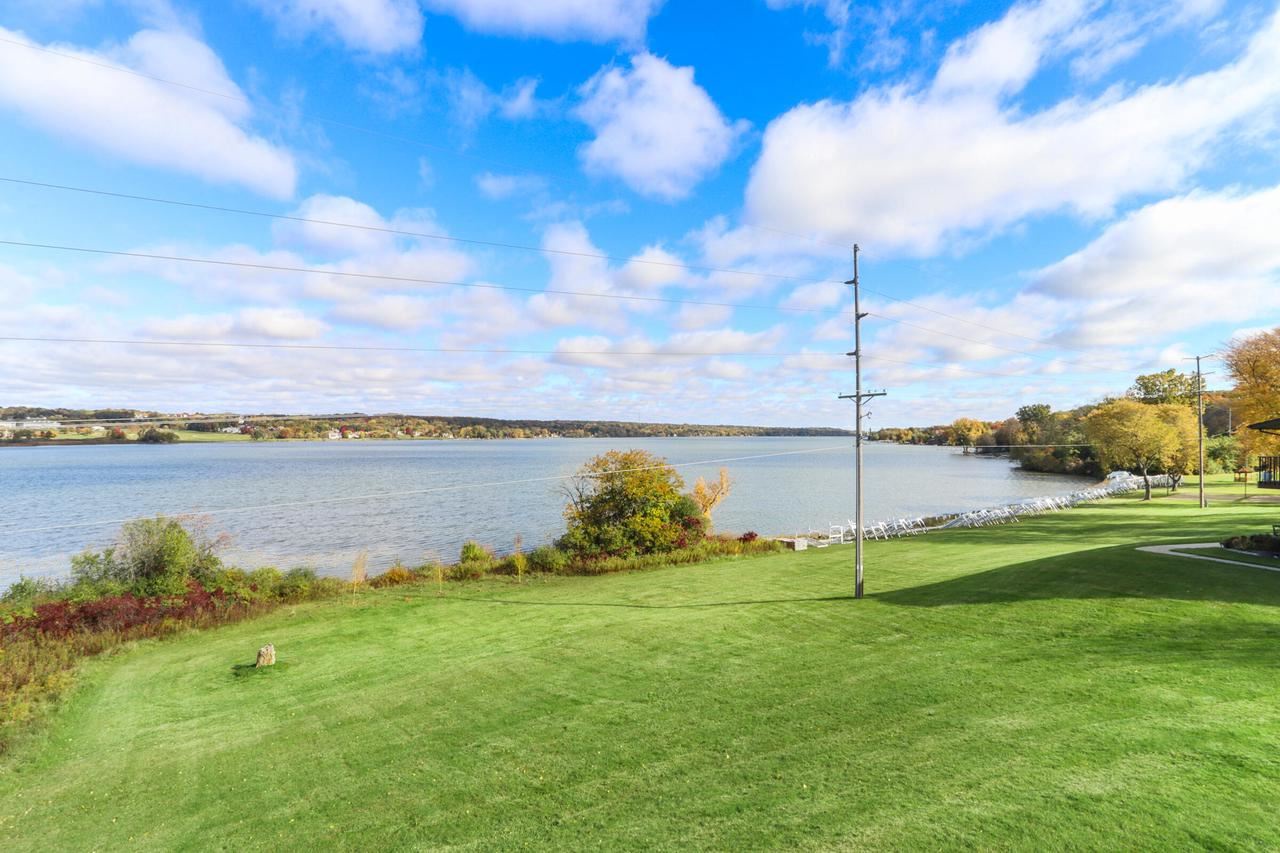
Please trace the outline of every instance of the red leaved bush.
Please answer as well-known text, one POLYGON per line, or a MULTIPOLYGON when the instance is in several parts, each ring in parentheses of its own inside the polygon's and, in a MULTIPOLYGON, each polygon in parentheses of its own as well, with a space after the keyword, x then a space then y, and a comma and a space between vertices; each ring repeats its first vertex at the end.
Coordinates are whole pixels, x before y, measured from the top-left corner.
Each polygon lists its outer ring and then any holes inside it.
POLYGON ((247 608, 221 591, 209 592, 192 579, 185 595, 145 597, 128 593, 84 602, 54 601, 38 605, 31 616, 18 616, 8 623, 0 626, 0 637, 35 636, 66 638, 76 634, 95 633, 114 633, 130 637, 154 635, 154 627, 172 623, 193 625, 222 620, 218 616, 236 618, 230 611, 247 608))

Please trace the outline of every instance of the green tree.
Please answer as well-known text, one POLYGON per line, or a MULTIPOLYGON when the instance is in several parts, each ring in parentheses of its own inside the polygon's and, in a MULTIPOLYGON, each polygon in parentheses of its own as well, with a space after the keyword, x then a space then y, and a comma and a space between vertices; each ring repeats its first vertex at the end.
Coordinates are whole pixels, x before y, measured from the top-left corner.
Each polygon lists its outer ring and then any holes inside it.
POLYGON ((565 489, 568 502, 564 510, 568 530, 558 543, 564 550, 584 556, 629 555, 670 551, 691 544, 704 536, 704 521, 698 504, 682 492, 684 484, 678 473, 661 458, 642 450, 609 451, 588 461, 565 489))
POLYGON ((1138 376, 1126 394, 1127 398, 1152 405, 1171 404, 1189 405, 1195 401, 1197 392, 1197 380, 1195 375, 1181 373, 1172 368, 1165 371, 1138 376))
POLYGON ((1016 416, 1022 427, 1022 431, 1027 443, 1041 443, 1046 425, 1052 418, 1052 409, 1048 404, 1038 403, 1021 406, 1016 412, 1016 416))
MULTIPOLYGON (((1185 463, 1186 438, 1171 412, 1164 407, 1146 405, 1129 399, 1120 399, 1101 405, 1086 417, 1084 427, 1086 435, 1103 464, 1111 468, 1135 471, 1144 477, 1145 499, 1151 499, 1150 474, 1169 471, 1185 463)), ((1182 411, 1190 412, 1182 407, 1174 407, 1182 411)))

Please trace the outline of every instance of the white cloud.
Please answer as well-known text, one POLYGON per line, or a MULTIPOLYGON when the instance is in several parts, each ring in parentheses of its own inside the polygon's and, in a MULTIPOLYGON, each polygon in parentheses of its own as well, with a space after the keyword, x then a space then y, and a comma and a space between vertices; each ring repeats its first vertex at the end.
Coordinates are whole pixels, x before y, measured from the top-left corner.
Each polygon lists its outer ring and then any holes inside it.
POLYGON ((170 318, 152 318, 141 324, 144 335, 176 340, 189 340, 193 339, 215 341, 232 338, 261 338, 273 340, 302 340, 313 339, 323 334, 328 328, 326 324, 296 308, 266 307, 249 307, 232 314, 225 313, 204 315, 189 314, 170 318))
MULTIPOLYGON (((687 282, 687 272, 676 266, 682 260, 659 246, 648 246, 620 266, 612 265, 594 244, 584 225, 579 222, 554 223, 545 230, 542 245, 550 251, 546 257, 551 269, 547 287, 551 290, 573 291, 577 293, 654 297, 668 287, 687 282)), ((590 325, 616 333, 626 328, 628 313, 652 313, 665 307, 662 303, 643 299, 625 300, 548 293, 534 295, 528 302, 530 315, 537 322, 548 327, 590 325)))
POLYGON ((445 74, 433 77, 437 85, 443 87, 454 121, 466 133, 470 133, 484 120, 494 114, 510 121, 527 120, 549 110, 550 104, 537 97, 538 80, 533 78, 521 78, 503 87, 501 91, 494 91, 469 68, 451 70, 445 74))
POLYGON ((980 238, 1030 216, 1065 211, 1089 218, 1109 215, 1117 204, 1136 195, 1176 188, 1209 157, 1213 145, 1234 129, 1260 120, 1280 102, 1280 14, 1269 19, 1237 60, 1215 71, 1131 90, 1114 87, 1095 99, 1069 98, 1035 112, 1004 105, 1004 100, 1024 86, 1049 57, 1056 39, 1083 19, 1082 3, 1024 4, 950 48, 931 86, 918 91, 902 86, 872 89, 851 102, 826 101, 798 106, 769 124, 746 193, 747 221, 848 243, 855 235, 884 253, 935 254, 953 240, 980 238))
POLYGON ((847 294, 848 287, 832 282, 815 282, 795 287, 787 297, 780 303, 783 307, 805 309, 817 309, 832 308, 841 303, 847 294))
POLYGON ((439 307, 435 300, 401 294, 391 294, 352 300, 338 306, 332 314, 335 319, 393 331, 415 331, 431 324, 439 317, 439 307))
POLYGON ((512 85, 506 93, 499 106, 499 110, 503 117, 509 119, 524 119, 531 118, 537 114, 542 106, 536 95, 539 80, 530 78, 523 78, 512 85))
POLYGON ((706 91, 695 83, 693 67, 675 67, 663 59, 644 53, 632 56, 630 71, 611 66, 601 70, 579 89, 583 101, 574 113, 594 130, 596 137, 579 151, 586 168, 593 173, 617 176, 639 193, 669 200, 685 197, 694 186, 729 157, 739 136, 748 128, 745 121, 729 123, 706 91))
POLYGON ((33 50, 10 46, 0 52, 0 103, 47 131, 135 163, 182 171, 216 183, 237 184, 272 197, 287 198, 294 193, 298 170, 289 151, 245 130, 252 108, 210 47, 182 32, 140 31, 121 47, 95 52, 59 44, 41 45, 0 26, 1 36, 32 46, 33 50), (227 95, 222 97, 173 86, 142 77, 139 73, 179 80, 186 85, 227 95), (77 61, 38 49, 43 47, 87 61, 77 61), (137 73, 104 71, 102 63, 137 73))
POLYGON ((455 16, 470 29, 481 32, 508 35, 544 37, 562 41, 578 39, 599 42, 619 40, 637 43, 643 39, 648 20, 661 6, 664 0, 422 0, 429 10, 455 16))
POLYGON ((490 172, 484 172, 476 177, 476 183, 482 194, 491 199, 497 200, 505 199, 517 194, 526 195, 537 193, 546 188, 546 180, 540 176, 536 175, 497 174, 490 172))
POLYGON ((683 330, 698 330, 722 324, 728 321, 732 315, 733 309, 727 306, 715 305, 693 305, 688 304, 681 306, 673 321, 676 328, 683 330))
POLYGON ((1280 186, 1258 191, 1195 192, 1142 207, 1112 225, 1083 249, 1033 275, 1032 292, 1060 301, 1071 317, 1070 339, 1080 345, 1121 345, 1187 330, 1211 323, 1238 323, 1280 314, 1280 243, 1276 238, 1276 224, 1280 222, 1280 186))
POLYGON ((370 206, 347 197, 318 194, 305 199, 290 215, 309 220, 305 222, 281 220, 272 225, 277 244, 297 247, 328 256, 343 256, 355 253, 367 253, 386 250, 394 244, 395 236, 378 229, 386 229, 392 226, 370 206), (328 226, 322 222, 337 223, 328 226))
POLYGON ((255 0, 256 4, 290 34, 301 35, 316 31, 327 31, 352 49, 373 54, 393 53, 412 48, 420 43, 423 32, 423 18, 416 0, 255 0))

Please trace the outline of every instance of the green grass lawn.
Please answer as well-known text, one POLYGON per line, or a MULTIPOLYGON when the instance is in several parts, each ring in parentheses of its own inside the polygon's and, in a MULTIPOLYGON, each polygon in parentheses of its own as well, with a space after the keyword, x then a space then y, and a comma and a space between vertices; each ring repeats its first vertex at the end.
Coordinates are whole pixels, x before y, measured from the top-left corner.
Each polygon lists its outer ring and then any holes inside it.
POLYGON ((79 689, 0 770, 0 837, 6 850, 92 849, 715 848, 1276 849, 1280 839, 1280 575, 1134 551, 1133 545, 1209 541, 1269 524, 1275 508, 1118 501, 1005 526, 868 544, 867 600, 851 600, 853 551, 846 547, 618 576, 452 585, 404 587, 282 611, 261 620, 147 644, 86 666, 79 689), (276 643, 282 665, 271 671, 237 670, 267 641, 276 643))

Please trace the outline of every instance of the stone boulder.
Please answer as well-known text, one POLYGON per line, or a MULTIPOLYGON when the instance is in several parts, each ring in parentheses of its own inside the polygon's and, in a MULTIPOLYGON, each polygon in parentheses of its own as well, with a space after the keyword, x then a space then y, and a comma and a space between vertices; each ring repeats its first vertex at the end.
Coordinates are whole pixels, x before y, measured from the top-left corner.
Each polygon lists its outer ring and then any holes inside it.
POLYGON ((273 644, 268 644, 259 649, 255 666, 260 667, 276 665, 276 652, 273 644))

